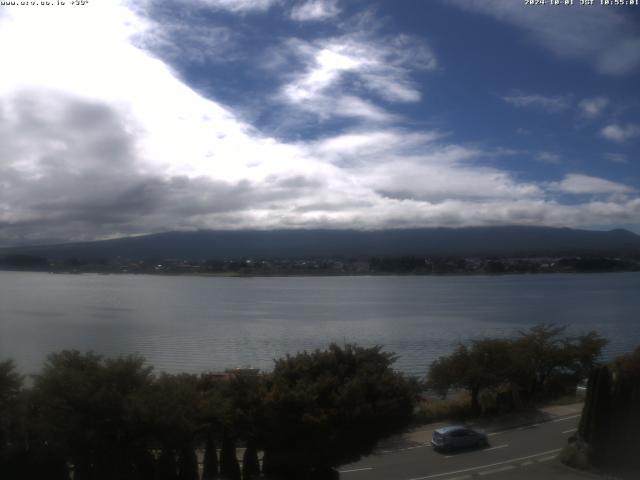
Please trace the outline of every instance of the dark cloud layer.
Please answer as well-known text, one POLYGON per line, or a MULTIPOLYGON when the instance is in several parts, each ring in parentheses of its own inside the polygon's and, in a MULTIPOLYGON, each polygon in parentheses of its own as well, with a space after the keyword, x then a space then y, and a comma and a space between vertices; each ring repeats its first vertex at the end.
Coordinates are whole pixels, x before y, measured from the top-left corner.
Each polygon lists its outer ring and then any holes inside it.
POLYGON ((0 129, 0 142, 3 146, 0 156, 0 205, 4 206, 1 241, 5 243, 28 240, 49 241, 60 239, 79 239, 122 234, 136 234, 173 228, 199 226, 198 217, 233 213, 257 205, 295 196, 300 189, 319 186, 319 182, 299 176, 271 177, 268 188, 259 188, 246 180, 233 183, 204 177, 164 176, 159 173, 147 173, 136 151, 136 137, 130 133, 120 114, 105 104, 75 98, 60 94, 24 91, 0 105, 3 120, 0 129))

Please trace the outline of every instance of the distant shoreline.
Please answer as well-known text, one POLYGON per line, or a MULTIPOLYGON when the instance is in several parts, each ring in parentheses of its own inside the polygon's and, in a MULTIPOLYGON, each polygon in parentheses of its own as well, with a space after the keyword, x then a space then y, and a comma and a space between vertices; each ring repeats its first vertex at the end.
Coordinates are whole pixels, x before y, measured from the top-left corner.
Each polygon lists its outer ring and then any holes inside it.
POLYGON ((578 274, 582 275, 595 274, 634 273, 640 273, 640 269, 595 271, 557 271, 535 272, 502 272, 498 273, 480 272, 424 273, 384 272, 354 273, 331 273, 327 272, 317 273, 248 273, 232 272, 210 273, 162 272, 125 272, 81 271, 59 271, 24 269, 14 269, 0 268, 0 272, 23 273, 46 273, 54 275, 104 275, 123 276, 127 275, 138 276, 177 277, 232 278, 292 278, 297 277, 306 278, 339 277, 490 277, 513 276, 540 276, 570 274, 578 274))

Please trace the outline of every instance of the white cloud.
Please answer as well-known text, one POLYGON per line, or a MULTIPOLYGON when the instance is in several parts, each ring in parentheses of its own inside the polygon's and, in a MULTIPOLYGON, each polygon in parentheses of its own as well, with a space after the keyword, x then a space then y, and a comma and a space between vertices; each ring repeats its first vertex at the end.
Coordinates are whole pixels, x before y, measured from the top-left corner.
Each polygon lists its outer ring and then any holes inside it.
POLYGON ((284 87, 284 94, 293 102, 299 102, 309 100, 339 81, 344 72, 357 71, 363 67, 366 60, 350 53, 345 51, 347 47, 340 45, 336 45, 319 49, 314 53, 313 64, 303 75, 301 75, 294 81, 284 87))
POLYGON ((191 2, 218 10, 224 10, 235 13, 258 12, 262 12, 267 10, 273 6, 280 3, 280 0, 181 0, 187 3, 191 2))
POLYGON ((594 118, 600 115, 609 104, 609 100, 605 97, 595 97, 593 98, 587 98, 580 101, 578 105, 583 115, 589 118, 594 118))
POLYGON ((346 117, 354 117, 366 119, 375 122, 389 122, 395 119, 396 117, 371 103, 354 96, 345 95, 334 99, 324 99, 323 105, 317 105, 316 112, 322 112, 325 117, 333 116, 346 117))
POLYGON ((551 184, 551 189, 570 194, 576 194, 580 195, 587 194, 623 194, 636 192, 636 190, 626 185, 595 177, 579 174, 568 174, 562 181, 551 184))
POLYGON ((627 158, 624 154, 616 153, 607 153, 604 155, 607 160, 614 163, 622 164, 627 163, 627 158))
POLYGON ((570 105, 566 97, 562 96, 548 96, 536 94, 526 94, 518 92, 513 93, 502 97, 503 101, 516 107, 525 108, 527 107, 534 108, 548 112, 553 113, 559 112, 568 109, 570 105))
POLYGON ((434 142, 443 136, 436 132, 413 133, 405 131, 389 129, 378 129, 347 132, 306 144, 311 156, 333 164, 358 165, 370 165, 385 161, 391 157, 405 156, 410 157, 417 155, 426 148, 432 149, 431 161, 439 163, 467 159, 479 153, 475 151, 451 146, 439 148, 434 147, 434 142))
POLYGON ((636 124, 621 125, 615 124, 605 126, 601 131, 600 134, 605 138, 609 140, 621 143, 631 138, 640 136, 640 125, 636 124))
MULTIPOLYGON (((351 92, 350 87, 390 101, 410 101, 401 97, 414 88, 410 80, 410 68, 435 68, 435 60, 419 45, 413 53, 400 46, 413 45, 406 37, 372 44, 359 37, 344 37, 324 42, 298 44, 305 68, 289 79, 297 102, 311 105, 320 98, 332 98, 330 115, 355 115, 368 121, 357 129, 342 130, 318 139, 287 143, 266 135, 239 119, 232 110, 202 96, 177 77, 171 68, 143 48, 145 36, 154 36, 150 21, 127 8, 128 3, 97 2, 80 9, 7 8, 0 26, 0 43, 21 48, 0 50, 0 204, 0 243, 34 240, 89 239, 176 229, 323 227, 364 228, 481 225, 505 223, 569 225, 639 222, 640 200, 629 198, 562 206, 547 197, 546 186, 522 180, 502 169, 483 167, 481 161, 492 153, 452 143, 441 132, 405 130, 389 126, 394 117, 364 96, 351 92), (395 80, 409 90, 382 97, 380 85, 395 80), (411 58, 418 51, 415 65, 411 58)), ((588 193, 619 193, 631 198, 629 187, 585 176, 565 179, 557 188, 588 193)))
POLYGON ((544 163, 551 164, 558 164, 562 163, 562 158, 559 154, 552 152, 548 152, 544 151, 542 152, 538 152, 535 156, 536 160, 544 163))
POLYGON ((525 8, 520 1, 506 2, 502 0, 448 0, 448 3, 469 11, 487 15, 520 28, 526 32, 531 41, 563 58, 576 58, 593 64, 596 70, 604 74, 619 75, 630 73, 640 67, 640 35, 634 23, 633 17, 618 9, 597 5, 591 7, 555 8, 525 8))
POLYGON ((293 7, 290 15, 293 20, 300 21, 317 21, 324 20, 335 17, 339 14, 340 10, 337 5, 337 0, 309 0, 293 7))
POLYGON ((173 62, 188 62, 192 64, 217 63, 225 63, 237 58, 237 33, 230 28, 224 26, 196 25, 192 22, 181 18, 172 17, 161 22, 155 22, 153 28, 148 29, 147 34, 137 41, 142 48, 148 49, 173 62))
POLYGON ((541 195, 541 190, 534 184, 518 183, 509 173, 486 167, 461 166, 432 163, 429 154, 414 159, 408 158, 396 159, 379 163, 373 167, 368 164, 359 176, 365 179, 377 192, 386 197, 427 201, 432 202, 441 202, 453 199, 460 200, 494 200, 499 199, 516 200, 541 195))
MULTIPOLYGON (((338 116, 358 116, 371 120, 383 121, 393 117, 363 98, 364 94, 374 95, 390 103, 418 102, 422 94, 410 79, 411 69, 435 69, 437 64, 434 56, 430 49, 420 41, 402 34, 387 41, 365 39, 356 34, 313 43, 300 40, 289 40, 284 47, 293 52, 303 63, 303 71, 292 76, 282 88, 282 98, 293 106, 325 116, 333 113, 338 116), (349 115, 341 108, 336 108, 336 98, 341 106, 349 103, 354 107, 349 115)), ((283 68, 280 61, 278 67, 283 68)))

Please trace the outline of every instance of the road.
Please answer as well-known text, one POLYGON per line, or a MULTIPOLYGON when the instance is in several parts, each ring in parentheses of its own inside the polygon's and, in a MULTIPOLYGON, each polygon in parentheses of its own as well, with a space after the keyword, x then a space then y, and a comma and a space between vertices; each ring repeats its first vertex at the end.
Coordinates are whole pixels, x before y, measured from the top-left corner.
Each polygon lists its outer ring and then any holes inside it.
MULTIPOLYGON (((552 464, 560 450, 567 444, 568 437, 575 432, 579 419, 578 413, 559 417, 548 421, 489 433, 490 444, 487 448, 448 453, 434 452, 428 443, 431 435, 431 429, 413 433, 413 438, 419 440, 404 444, 399 448, 381 451, 352 464, 340 467, 341 480, 469 480, 473 478, 525 478, 536 472, 532 478, 541 478, 544 464, 552 464)), ((574 478, 570 473, 565 478, 574 478)))

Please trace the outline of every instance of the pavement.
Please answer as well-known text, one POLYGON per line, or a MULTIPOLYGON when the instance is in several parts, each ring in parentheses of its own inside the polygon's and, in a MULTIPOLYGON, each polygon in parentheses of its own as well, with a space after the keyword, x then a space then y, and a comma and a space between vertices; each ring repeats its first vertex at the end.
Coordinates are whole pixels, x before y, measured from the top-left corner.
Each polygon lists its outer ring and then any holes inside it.
MULTIPOLYGON (((565 417, 580 416, 584 403, 575 403, 573 404, 543 407, 535 410, 503 415, 476 420, 464 424, 472 428, 489 434, 524 426, 538 424, 565 417)), ((445 425, 451 425, 452 422, 440 422, 422 426, 385 440, 378 445, 377 453, 386 453, 430 444, 433 431, 445 425)))
POLYGON ((489 437, 490 445, 485 448, 443 453, 433 451, 429 445, 433 430, 450 423, 436 423, 417 428, 382 442, 374 454, 339 469, 343 480, 506 480, 514 478, 525 480, 543 479, 548 480, 589 480, 607 478, 572 469, 562 464, 557 457, 567 443, 567 439, 576 431, 582 409, 582 403, 545 407, 534 411, 500 416, 467 423, 472 428, 486 432, 489 437))
MULTIPOLYGON (((465 424, 470 427, 488 434, 490 445, 486 448, 444 453, 434 452, 430 445, 433 430, 452 422, 439 422, 415 428, 381 442, 374 454, 339 469, 341 480, 551 480, 640 480, 640 474, 635 473, 610 476, 575 470, 561 463, 557 456, 567 443, 568 438, 576 431, 582 410, 583 403, 543 407, 537 410, 480 419, 465 424)), ((237 454, 241 458, 244 449, 238 449, 237 454)))

